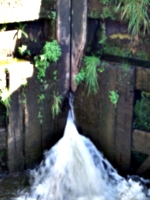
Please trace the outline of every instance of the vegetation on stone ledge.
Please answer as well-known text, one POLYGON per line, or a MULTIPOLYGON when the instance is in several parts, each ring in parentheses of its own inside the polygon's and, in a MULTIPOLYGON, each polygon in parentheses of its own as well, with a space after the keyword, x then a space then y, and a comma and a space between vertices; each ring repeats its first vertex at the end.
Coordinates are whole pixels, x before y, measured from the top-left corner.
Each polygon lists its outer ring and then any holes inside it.
POLYGON ((138 35, 142 32, 144 34, 149 31, 150 25, 149 11, 150 1, 148 0, 106 0, 100 0, 98 1, 104 5, 104 8, 101 15, 101 18, 109 18, 114 19, 115 15, 116 15, 120 16, 120 20, 124 22, 128 23, 128 32, 133 36, 138 35), (109 5, 111 8, 108 9, 109 5))

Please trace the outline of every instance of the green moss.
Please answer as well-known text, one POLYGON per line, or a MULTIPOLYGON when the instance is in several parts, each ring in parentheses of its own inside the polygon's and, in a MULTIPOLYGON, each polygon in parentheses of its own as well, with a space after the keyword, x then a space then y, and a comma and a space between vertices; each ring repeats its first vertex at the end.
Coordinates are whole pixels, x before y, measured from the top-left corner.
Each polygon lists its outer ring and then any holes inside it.
POLYGON ((104 7, 102 12, 100 16, 102 19, 109 18, 113 20, 115 20, 115 14, 114 9, 112 12, 111 9, 107 6, 105 7, 104 7))
POLYGON ((100 18, 101 14, 95 9, 96 10, 91 11, 88 15, 89 18, 100 18))

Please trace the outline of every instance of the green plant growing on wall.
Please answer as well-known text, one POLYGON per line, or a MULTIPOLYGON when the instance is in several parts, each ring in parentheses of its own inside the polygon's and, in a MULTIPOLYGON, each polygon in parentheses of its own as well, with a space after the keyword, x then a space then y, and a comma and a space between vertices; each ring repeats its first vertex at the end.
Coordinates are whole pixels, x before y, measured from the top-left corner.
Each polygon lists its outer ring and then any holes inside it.
POLYGON ((96 10, 92 10, 89 14, 88 12, 88 17, 91 18, 99 18, 100 17, 100 13, 95 9, 96 10))
POLYGON ((113 13, 107 5, 105 8, 104 6, 102 13, 101 12, 101 17, 102 19, 109 18, 113 20, 115 20, 115 18, 114 11, 113 13))
POLYGON ((58 71, 56 70, 54 70, 53 73, 53 78, 56 82, 57 78, 57 75, 58 71))
MULTIPOLYGON (((57 41, 55 40, 51 41, 53 42, 46 42, 44 46, 40 55, 36 56, 35 55, 34 61, 35 59, 35 66, 37 69, 37 79, 42 83, 41 86, 41 93, 38 97, 39 110, 38 117, 41 123, 43 122, 43 118, 42 114, 43 110, 43 102, 45 98, 45 96, 43 92, 46 90, 47 86, 47 84, 45 80, 44 80, 46 75, 46 71, 47 69, 50 65, 50 63, 54 62, 54 63, 58 61, 58 60, 61 55, 61 51, 60 46, 59 46, 57 41)), ((57 70, 54 70, 53 73, 53 78, 55 82, 57 79, 57 70)), ((55 111, 55 106, 53 106, 53 115, 55 115, 57 111, 56 109, 55 111)))
POLYGON ((130 69, 130 65, 127 63, 122 63, 121 67, 124 71, 128 72, 130 69))
POLYGON ((55 40, 51 41, 53 42, 46 42, 46 44, 44 46, 42 50, 42 54, 38 55, 40 56, 35 56, 34 61, 35 59, 35 67, 36 67, 38 72, 37 77, 40 82, 43 82, 43 78, 44 79, 46 74, 46 70, 49 66, 51 62, 57 62, 59 58, 61 55, 61 51, 60 46, 59 46, 57 41, 55 40))
POLYGON ((129 58, 133 56, 131 51, 132 50, 128 48, 123 46, 122 47, 120 46, 115 46, 117 45, 108 44, 107 41, 104 45, 103 49, 103 53, 106 54, 114 55, 116 56, 127 57, 129 58))
POLYGON ((76 84, 78 85, 85 80, 85 72, 84 68, 81 68, 80 72, 76 75, 75 80, 76 84))
POLYGON ((142 59, 140 60, 148 61, 149 60, 148 55, 148 53, 140 51, 138 51, 135 56, 136 56, 137 59, 142 59))
POLYGON ((145 131, 150 131, 150 93, 144 92, 145 91, 141 92, 141 99, 136 101, 134 108, 134 113, 135 117, 133 127, 134 125, 134 129, 135 128, 141 129, 145 131))
POLYGON ((55 116, 57 116, 60 112, 61 111, 60 107, 62 103, 62 95, 59 95, 54 92, 53 93, 53 97, 52 112, 52 116, 54 120, 55 116))
POLYGON ((22 93, 21 91, 22 97, 22 103, 25 104, 26 104, 26 95, 25 88, 26 88, 28 84, 27 80, 26 79, 22 85, 22 93))
POLYGON ((110 91, 109 100, 110 98, 110 100, 115 106, 116 108, 119 98, 119 96, 117 92, 115 91, 110 91))
POLYGON ((95 95, 97 92, 99 87, 98 86, 98 81, 97 70, 97 66, 100 65, 100 59, 95 56, 84 56, 84 59, 83 59, 85 67, 85 83, 88 89, 88 94, 91 94, 93 92, 95 95))
POLYGON ((106 62, 101 62, 99 58, 95 56, 85 56, 83 60, 84 61, 84 65, 76 76, 75 79, 76 84, 78 85, 82 82, 85 81, 85 83, 88 89, 88 94, 94 93, 95 95, 97 92, 99 87, 98 84, 98 72, 101 73, 105 71, 105 68, 106 62))
POLYGON ((99 2, 105 5, 109 5, 113 3, 115 3, 116 0, 99 0, 99 2))
POLYGON ((106 32, 106 27, 104 23, 103 23, 101 27, 101 31, 99 33, 99 38, 100 36, 99 43, 100 44, 104 44, 105 43, 107 39, 106 32))
POLYGON ((1 26, 0 24, 0 32, 2 32, 6 31, 7 27, 7 25, 6 24, 2 24, 1 26))
POLYGON ((98 89, 98 81, 97 70, 97 66, 100 65, 100 59, 98 57, 94 56, 86 56, 84 57, 85 71, 85 82, 88 89, 88 94, 92 93, 92 91, 95 95, 97 93, 98 89))
POLYGON ((41 112, 41 110, 39 110, 38 114, 38 118, 40 122, 41 125, 43 122, 43 116, 41 112))
POLYGON ((20 45, 22 46, 18 47, 18 51, 21 56, 22 56, 26 54, 30 56, 31 56, 31 53, 27 46, 28 45, 20 45))
POLYGON ((148 11, 149 11, 150 1, 148 0, 121 0, 116 2, 118 2, 117 8, 116 6, 116 11, 121 12, 121 20, 122 20, 128 23, 128 31, 132 33, 131 34, 132 36, 139 35, 139 34, 142 28, 143 32, 144 35, 145 33, 145 32, 149 30, 150 25, 149 25, 150 23, 148 11))
POLYGON ((38 104, 42 103, 45 98, 45 95, 44 94, 40 94, 39 96, 38 94, 38 104))
POLYGON ((103 65, 96 70, 101 73, 102 73, 106 70, 105 69, 103 65))
POLYGON ((56 12, 54 11, 50 11, 49 15, 48 13, 48 18, 54 20, 52 21, 56 20, 56 12))
POLYGON ((6 88, 1 89, 0 92, 0 100, 2 104, 6 107, 7 111, 7 114, 6 112, 7 116, 8 116, 10 105, 10 101, 11 101, 10 97, 10 93, 9 89, 5 87, 6 88))
POLYGON ((41 125, 43 122, 43 114, 42 116, 43 108, 43 102, 45 98, 45 94, 42 93, 38 95, 38 101, 39 107, 38 118, 40 122, 41 125))
POLYGON ((26 37, 24 38, 28 38, 28 34, 26 33, 24 29, 25 29, 26 25, 27 24, 18 23, 18 26, 16 28, 18 31, 18 38, 21 38, 22 34, 23 35, 26 37))

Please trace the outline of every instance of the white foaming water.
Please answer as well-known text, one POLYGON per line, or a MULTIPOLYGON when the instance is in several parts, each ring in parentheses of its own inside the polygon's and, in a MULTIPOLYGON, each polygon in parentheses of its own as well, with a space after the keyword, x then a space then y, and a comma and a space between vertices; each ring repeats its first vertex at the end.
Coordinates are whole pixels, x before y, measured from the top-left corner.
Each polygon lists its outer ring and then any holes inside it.
POLYGON ((131 179, 127 180, 121 177, 106 159, 104 159, 102 155, 96 148, 90 140, 85 137, 80 135, 77 130, 74 123, 74 115, 73 108, 69 113, 65 130, 64 135, 57 143, 56 145, 52 147, 49 151, 45 152, 45 159, 40 165, 38 169, 33 171, 34 181, 31 187, 31 191, 27 194, 25 194, 15 199, 18 200, 146 200, 150 199, 150 191, 142 186, 140 182, 136 182, 131 179))

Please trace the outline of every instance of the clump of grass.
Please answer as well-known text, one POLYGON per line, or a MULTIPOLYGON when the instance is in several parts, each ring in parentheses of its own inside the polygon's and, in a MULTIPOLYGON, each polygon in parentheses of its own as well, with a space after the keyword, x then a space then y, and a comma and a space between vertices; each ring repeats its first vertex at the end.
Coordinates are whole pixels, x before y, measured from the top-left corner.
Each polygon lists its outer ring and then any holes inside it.
POLYGON ((139 35, 140 31, 141 33, 141 29, 143 30, 143 34, 145 34, 145 32, 149 30, 150 26, 149 14, 148 14, 150 3, 150 1, 148 0, 121 0, 116 2, 118 3, 118 4, 116 8, 116 11, 121 12, 121 20, 122 20, 128 23, 128 30, 131 34, 132 36, 139 35))
POLYGON ((97 70, 97 66, 100 65, 100 59, 98 57, 94 56, 86 56, 84 57, 85 71, 85 79, 86 85, 88 89, 88 94, 92 93, 92 91, 95 95, 96 94, 99 87, 98 86, 98 79, 97 70))
POLYGON ((94 56, 85 56, 83 60, 84 64, 84 66, 77 75, 75 79, 76 84, 78 85, 82 82, 85 81, 85 83, 88 89, 88 94, 91 94, 93 92, 95 95, 97 92, 99 87, 98 86, 98 77, 97 72, 99 71, 101 73, 105 70, 100 68, 96 68, 100 65, 100 59, 98 57, 94 56))

